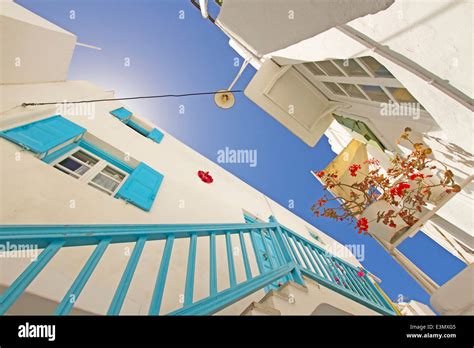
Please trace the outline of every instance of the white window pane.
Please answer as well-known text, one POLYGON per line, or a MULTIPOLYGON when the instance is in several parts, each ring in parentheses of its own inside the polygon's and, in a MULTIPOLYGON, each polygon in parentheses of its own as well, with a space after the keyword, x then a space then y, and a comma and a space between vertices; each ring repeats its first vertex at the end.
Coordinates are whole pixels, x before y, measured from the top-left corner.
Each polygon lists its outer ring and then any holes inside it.
POLYGON ((333 93, 339 95, 346 96, 343 91, 339 88, 337 84, 330 82, 323 82, 324 85, 333 93))
POLYGON ((334 63, 338 66, 349 76, 368 76, 367 72, 353 59, 349 59, 345 60, 334 60, 334 63))
POLYGON ((99 172, 92 180, 92 182, 108 190, 113 192, 117 187, 118 185, 118 183, 108 177, 107 176, 100 173, 99 172))
POLYGON ((363 62, 374 74, 377 77, 393 78, 393 75, 381 64, 375 59, 371 57, 364 57, 360 58, 363 62))
POLYGON ((390 99, 380 87, 376 86, 360 85, 360 86, 372 101, 383 102, 389 102, 390 99))
POLYGON ((58 163, 63 167, 64 167, 77 174, 82 175, 89 170, 89 168, 70 157, 66 158, 58 163))
POLYGON ((367 100, 363 94, 357 87, 357 86, 352 84, 348 84, 340 83, 339 86, 341 86, 349 95, 350 96, 356 98, 367 100))
POLYGON ((109 166, 107 166, 101 171, 111 177, 120 182, 124 179, 125 175, 125 174, 122 173, 109 166))
POLYGON ((321 61, 316 64, 328 75, 331 76, 344 76, 342 72, 330 61, 321 61))
POLYGON ((71 155, 74 157, 78 159, 84 163, 90 165, 88 166, 92 166, 95 165, 98 161, 99 160, 95 158, 82 151, 78 151, 71 155))
POLYGON ((314 75, 321 76, 325 76, 324 72, 320 69, 313 63, 312 62, 310 63, 304 63, 303 65, 314 75))

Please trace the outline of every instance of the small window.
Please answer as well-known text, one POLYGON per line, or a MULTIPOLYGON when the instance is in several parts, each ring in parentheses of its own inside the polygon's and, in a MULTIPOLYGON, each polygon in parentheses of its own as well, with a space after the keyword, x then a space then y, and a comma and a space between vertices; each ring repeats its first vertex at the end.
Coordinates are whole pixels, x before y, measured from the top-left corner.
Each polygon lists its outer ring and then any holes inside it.
POLYGON ((109 195, 113 195, 118 189, 122 182, 126 178, 127 174, 114 167, 104 159, 97 157, 83 149, 78 150, 76 149, 56 161, 52 163, 55 168, 75 178, 85 182, 89 185, 109 195))
POLYGON ((364 57, 360 58, 361 60, 369 69, 376 77, 391 78, 395 77, 386 69, 386 68, 375 59, 373 57, 367 56, 368 57, 364 57))
POLYGON ((310 62, 311 63, 304 63, 303 65, 314 75, 319 76, 323 76, 325 75, 323 71, 317 67, 318 66, 314 63, 310 62))
POLYGON ((387 103, 391 100, 390 99, 384 91, 379 86, 359 85, 362 89, 372 101, 379 102, 387 103))
POLYGON ((122 122, 128 126, 136 132, 148 138, 157 143, 160 143, 164 136, 164 134, 156 128, 153 128, 138 118, 134 116, 132 112, 122 107, 121 108, 110 111, 110 113, 122 122))
POLYGON ((331 76, 344 76, 342 72, 330 61, 321 61, 316 64, 328 75, 331 76))
POLYGON ((351 97, 367 100, 363 94, 356 85, 340 83, 339 86, 341 86, 341 88, 345 90, 346 93, 351 97))
POLYGON ((341 69, 350 77, 354 76, 358 77, 363 76, 368 76, 367 72, 353 59, 347 59, 345 60, 334 60, 334 63, 341 69))
POLYGON ((323 82, 323 83, 332 93, 343 96, 346 96, 344 92, 341 89, 336 83, 328 82, 323 82))

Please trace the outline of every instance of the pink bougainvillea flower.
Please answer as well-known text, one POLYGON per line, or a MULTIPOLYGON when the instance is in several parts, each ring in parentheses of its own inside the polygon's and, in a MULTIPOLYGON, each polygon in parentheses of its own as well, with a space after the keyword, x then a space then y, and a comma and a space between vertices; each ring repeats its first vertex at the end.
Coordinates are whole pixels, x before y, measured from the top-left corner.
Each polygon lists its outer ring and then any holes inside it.
POLYGON ((413 181, 419 178, 424 178, 425 176, 424 174, 420 173, 413 173, 415 174, 411 174, 409 177, 409 179, 413 181))
POLYGON ((390 189, 390 194, 392 197, 396 196, 403 197, 405 193, 404 191, 409 188, 411 187, 410 184, 401 182, 403 183, 400 183, 396 185, 396 186, 390 189))
POLYGON ((364 271, 363 271, 361 268, 357 274, 358 277, 364 277, 365 275, 364 271))
POLYGON ((316 175, 318 178, 322 178, 325 174, 325 172, 324 171, 320 171, 316 173, 316 175))
POLYGON ((207 183, 209 184, 213 182, 213 177, 208 173, 210 172, 205 172, 200 170, 199 172, 198 170, 198 175, 201 180, 205 183, 207 183))
POLYGON ((349 167, 350 175, 354 177, 357 176, 357 171, 361 169, 361 166, 358 164, 353 164, 349 167))
POLYGON ((357 221, 356 229, 357 228, 358 230, 358 232, 360 235, 363 231, 365 234, 368 230, 368 220, 366 218, 362 218, 357 221))
POLYGON ((327 204, 327 200, 322 198, 320 199, 316 202, 319 207, 322 207, 326 202, 327 204))

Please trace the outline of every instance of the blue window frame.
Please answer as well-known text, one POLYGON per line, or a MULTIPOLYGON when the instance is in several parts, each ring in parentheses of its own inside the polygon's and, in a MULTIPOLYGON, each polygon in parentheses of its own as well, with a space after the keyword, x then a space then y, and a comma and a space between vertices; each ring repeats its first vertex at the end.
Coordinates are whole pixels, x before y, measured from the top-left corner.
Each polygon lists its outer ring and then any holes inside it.
POLYGON ((164 136, 164 134, 156 128, 149 130, 142 126, 137 122, 133 118, 133 113, 123 107, 110 111, 109 113, 115 117, 135 131, 157 143, 160 143, 164 136))

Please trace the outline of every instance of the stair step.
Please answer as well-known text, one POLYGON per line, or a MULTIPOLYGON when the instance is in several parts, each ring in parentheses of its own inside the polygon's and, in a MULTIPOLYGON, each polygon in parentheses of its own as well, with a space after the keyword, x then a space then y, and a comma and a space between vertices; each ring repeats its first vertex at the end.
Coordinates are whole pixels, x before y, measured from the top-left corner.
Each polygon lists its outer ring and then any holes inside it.
POLYGON ((252 302, 241 314, 241 316, 262 315, 281 315, 280 311, 265 304, 264 304, 257 302, 252 302))

